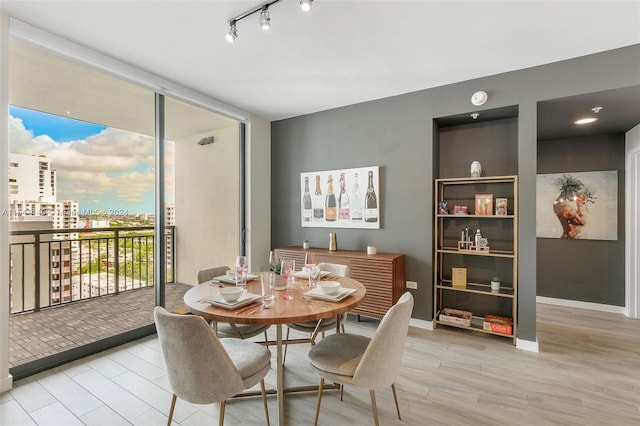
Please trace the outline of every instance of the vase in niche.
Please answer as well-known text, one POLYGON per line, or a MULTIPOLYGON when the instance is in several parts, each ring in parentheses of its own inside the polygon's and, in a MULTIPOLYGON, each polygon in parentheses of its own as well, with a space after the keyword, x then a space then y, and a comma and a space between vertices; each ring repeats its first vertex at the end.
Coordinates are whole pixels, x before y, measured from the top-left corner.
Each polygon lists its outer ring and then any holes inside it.
POLYGON ((481 163, 478 161, 473 161, 470 167, 470 171, 471 177, 480 177, 482 172, 481 163))

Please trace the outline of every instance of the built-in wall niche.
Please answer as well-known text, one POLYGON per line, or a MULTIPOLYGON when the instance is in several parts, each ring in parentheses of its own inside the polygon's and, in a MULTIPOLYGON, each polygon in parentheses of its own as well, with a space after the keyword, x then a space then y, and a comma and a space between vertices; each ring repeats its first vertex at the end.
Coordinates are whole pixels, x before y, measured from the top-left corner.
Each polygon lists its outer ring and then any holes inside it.
POLYGON ((517 175, 518 155, 517 147, 518 125, 518 106, 513 106, 504 107, 480 111, 473 111, 434 119, 434 178, 445 178, 470 177, 470 166, 473 161, 480 161, 482 168, 482 177, 494 176, 517 175), (471 114, 478 114, 475 118, 471 114))

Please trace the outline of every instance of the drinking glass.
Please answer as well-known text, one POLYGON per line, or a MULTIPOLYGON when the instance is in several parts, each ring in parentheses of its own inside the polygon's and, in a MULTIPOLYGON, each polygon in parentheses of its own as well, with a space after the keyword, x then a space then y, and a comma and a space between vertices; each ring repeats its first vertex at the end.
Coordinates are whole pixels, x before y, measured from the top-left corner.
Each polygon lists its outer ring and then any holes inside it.
POLYGON ((242 287, 244 291, 246 288, 246 281, 248 269, 247 259, 246 256, 237 256, 236 259, 235 270, 236 268, 236 286, 242 287))
POLYGON ((321 269, 319 265, 312 265, 314 266, 308 268, 309 280, 309 287, 311 288, 315 288, 319 279, 321 275, 321 269))
POLYGON ((266 309, 270 308, 272 304, 274 299, 275 279, 275 273, 265 273, 261 274, 261 284, 263 300, 263 307, 266 309))
POLYGON ((292 300, 293 296, 289 292, 289 281, 293 281, 294 277, 295 267, 295 259, 282 259, 281 263, 281 267, 280 274, 287 284, 286 293, 281 297, 285 300, 292 300))

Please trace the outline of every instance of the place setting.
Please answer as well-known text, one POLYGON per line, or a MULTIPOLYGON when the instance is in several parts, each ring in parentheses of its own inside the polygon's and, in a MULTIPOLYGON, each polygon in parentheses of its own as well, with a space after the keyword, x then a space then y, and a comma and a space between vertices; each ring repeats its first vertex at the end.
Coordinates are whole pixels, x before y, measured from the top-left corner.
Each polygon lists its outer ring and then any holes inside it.
POLYGON ((342 287, 340 283, 336 281, 321 281, 317 283, 316 287, 312 288, 303 294, 309 297, 326 301, 338 302, 354 293, 357 289, 342 287))

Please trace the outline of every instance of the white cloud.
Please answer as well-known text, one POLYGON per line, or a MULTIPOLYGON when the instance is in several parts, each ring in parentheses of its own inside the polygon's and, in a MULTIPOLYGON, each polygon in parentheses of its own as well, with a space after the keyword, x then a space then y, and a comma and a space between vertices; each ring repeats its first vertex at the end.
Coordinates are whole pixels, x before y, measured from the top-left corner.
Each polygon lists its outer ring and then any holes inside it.
MULTIPOLYGON (((85 205, 100 203, 107 206, 111 201, 120 206, 127 203, 139 203, 153 199, 154 183, 155 141, 153 137, 111 128, 107 128, 98 134, 90 136, 83 140, 57 142, 47 135, 34 136, 32 132, 26 129, 21 119, 9 115, 9 151, 14 153, 44 155, 52 160, 52 166, 57 172, 59 190, 58 199, 74 199, 85 205)), ((173 144, 168 144, 166 151, 168 191, 173 189, 173 144)))

